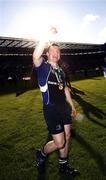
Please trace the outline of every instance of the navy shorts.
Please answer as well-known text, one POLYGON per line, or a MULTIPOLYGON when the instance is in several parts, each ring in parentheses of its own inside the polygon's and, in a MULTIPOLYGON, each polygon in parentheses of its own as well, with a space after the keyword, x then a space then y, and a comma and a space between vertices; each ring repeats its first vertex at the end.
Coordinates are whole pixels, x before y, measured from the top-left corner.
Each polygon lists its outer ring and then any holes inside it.
POLYGON ((44 115, 48 129, 50 134, 56 134, 60 133, 64 131, 64 125, 67 125, 72 123, 71 114, 71 109, 67 103, 59 105, 44 105, 43 108, 44 115))

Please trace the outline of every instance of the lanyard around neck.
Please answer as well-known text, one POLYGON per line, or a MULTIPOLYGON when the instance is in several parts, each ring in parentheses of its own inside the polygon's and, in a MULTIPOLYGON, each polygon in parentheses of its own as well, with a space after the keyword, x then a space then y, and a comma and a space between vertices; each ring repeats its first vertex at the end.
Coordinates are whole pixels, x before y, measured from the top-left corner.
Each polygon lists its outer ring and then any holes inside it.
POLYGON ((62 82, 61 75, 61 71, 58 65, 57 69, 56 69, 52 67, 54 73, 56 77, 58 83, 60 84, 62 82))

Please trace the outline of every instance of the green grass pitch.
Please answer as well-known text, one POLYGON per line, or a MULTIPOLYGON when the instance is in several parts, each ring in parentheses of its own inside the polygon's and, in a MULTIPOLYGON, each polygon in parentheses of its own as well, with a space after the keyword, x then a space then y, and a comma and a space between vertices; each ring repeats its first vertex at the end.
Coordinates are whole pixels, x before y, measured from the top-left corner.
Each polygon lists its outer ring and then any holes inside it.
MULTIPOLYGON (((53 152, 49 157, 47 163, 46 171, 45 175, 41 176, 38 172, 36 167, 35 158, 35 150, 40 147, 45 143, 48 138, 48 133, 43 116, 42 109, 42 101, 39 89, 35 89, 26 92, 16 97, 15 93, 0 96, 0 180, 41 180, 39 179, 48 180, 59 180, 68 179, 65 177, 61 177, 58 172, 58 156, 57 152, 53 152)), ((72 96, 76 107, 78 112, 84 114, 84 119, 81 121, 77 121, 73 120, 72 135, 72 140, 69 149, 69 158, 70 164, 79 170, 81 174, 80 176, 74 179, 81 180, 105 180, 106 178, 106 118, 106 79, 102 77, 91 78, 91 79, 76 81, 72 82, 73 92, 72 96)))

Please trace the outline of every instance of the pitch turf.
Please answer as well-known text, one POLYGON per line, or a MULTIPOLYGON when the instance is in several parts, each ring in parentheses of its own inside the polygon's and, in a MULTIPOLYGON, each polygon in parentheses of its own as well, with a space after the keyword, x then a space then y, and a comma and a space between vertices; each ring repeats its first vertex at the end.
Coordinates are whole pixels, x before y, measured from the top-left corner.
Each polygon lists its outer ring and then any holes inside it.
MULTIPOLYGON (((0 180, 41 180, 39 179, 48 180, 60 180, 69 179, 71 178, 61 177, 58 173, 58 154, 55 152, 50 155, 47 164, 47 170, 46 174, 42 176, 38 174, 37 169, 35 163, 35 149, 40 148, 46 141, 49 138, 48 135, 42 112, 42 107, 41 98, 40 94, 39 89, 28 91, 16 97, 16 93, 5 95, 0 96, 0 180)), ((84 114, 84 119, 81 121, 73 121, 72 138, 72 142, 69 149, 69 159, 71 164, 79 170, 81 174, 80 177, 76 177, 75 179, 80 180, 105 180, 106 178, 105 170, 106 158, 106 80, 102 77, 95 78, 73 82, 72 84, 73 90, 73 98, 78 112, 84 114)))

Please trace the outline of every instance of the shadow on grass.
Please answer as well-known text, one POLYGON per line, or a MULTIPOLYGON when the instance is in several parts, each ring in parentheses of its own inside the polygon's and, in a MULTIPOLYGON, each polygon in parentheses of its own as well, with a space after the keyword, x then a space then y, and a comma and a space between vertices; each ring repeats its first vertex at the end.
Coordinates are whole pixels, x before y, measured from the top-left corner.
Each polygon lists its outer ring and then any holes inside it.
POLYGON ((73 94, 75 95, 72 95, 73 99, 77 101, 82 108, 83 109, 83 113, 85 114, 88 119, 100 126, 104 128, 106 128, 106 127, 103 123, 99 122, 92 117, 90 116, 93 115, 99 119, 104 120, 106 117, 106 113, 105 113, 100 109, 94 106, 88 102, 87 102, 78 95, 77 94, 73 94))
MULTIPOLYGON (((73 180, 76 179, 72 176, 68 176, 61 174, 60 175, 60 179, 63 180, 73 180)), ((48 178, 45 173, 43 174, 38 173, 38 175, 37 180, 47 180, 48 178)))
POLYGON ((61 180, 74 180, 76 178, 72 176, 60 175, 61 180))
POLYGON ((82 91, 74 87, 72 87, 72 96, 78 94, 84 95, 86 94, 82 91))
POLYGON ((46 175, 45 173, 42 174, 38 173, 37 180, 47 180, 46 175))
POLYGON ((84 140, 83 137, 81 137, 77 132, 76 134, 75 130, 73 130, 72 133, 73 138, 77 141, 79 142, 77 143, 80 143, 90 154, 93 159, 95 159, 96 162, 99 168, 102 173, 102 174, 106 176, 106 172, 105 169, 106 171, 106 166, 105 162, 103 158, 99 152, 97 150, 93 149, 93 147, 84 140))

